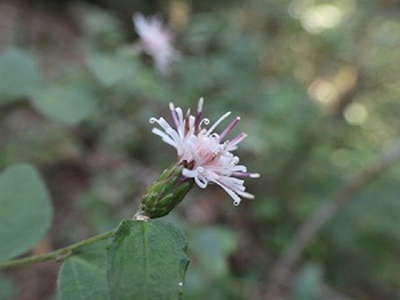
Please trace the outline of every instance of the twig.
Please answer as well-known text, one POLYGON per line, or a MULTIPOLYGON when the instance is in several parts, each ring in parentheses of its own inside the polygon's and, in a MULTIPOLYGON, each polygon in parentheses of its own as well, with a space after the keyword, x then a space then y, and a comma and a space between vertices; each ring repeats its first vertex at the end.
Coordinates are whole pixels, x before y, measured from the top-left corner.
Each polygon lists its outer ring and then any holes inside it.
POLYGON ((370 167, 352 177, 334 196, 331 200, 324 203, 319 208, 301 227, 288 248, 277 261, 275 265, 272 269, 270 281, 267 285, 266 291, 268 295, 267 299, 271 300, 282 299, 280 295, 285 284, 290 277, 292 269, 301 256, 304 250, 316 236, 323 226, 332 219, 341 208, 352 200, 355 195, 371 182, 379 177, 395 163, 400 160, 400 142, 398 142, 387 151, 384 151, 380 159, 370 167))
POLYGON ((6 269, 26 265, 43 262, 51 260, 58 260, 56 261, 62 260, 71 255, 75 253, 80 248, 94 243, 98 241, 106 239, 110 237, 114 234, 114 231, 108 231, 110 232, 103 233, 81 241, 66 247, 48 253, 26 257, 18 259, 11 260, 3 262, 0 262, 0 269, 6 269))

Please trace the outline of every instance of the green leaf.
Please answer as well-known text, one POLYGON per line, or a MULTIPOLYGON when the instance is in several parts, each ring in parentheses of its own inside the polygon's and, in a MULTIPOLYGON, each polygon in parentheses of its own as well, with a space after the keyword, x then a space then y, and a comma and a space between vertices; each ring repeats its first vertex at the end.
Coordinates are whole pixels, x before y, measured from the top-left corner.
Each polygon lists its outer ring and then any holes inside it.
POLYGON ((41 83, 41 78, 38 69, 38 67, 33 56, 24 51, 16 49, 10 49, 0 54, 0 103, 20 97, 30 96, 33 91, 36 90, 41 83))
POLYGON ((228 271, 227 260, 228 257, 236 247, 237 243, 236 235, 230 230, 223 228, 202 228, 193 231, 190 238, 190 243, 193 254, 194 254, 204 270, 210 275, 216 277, 225 275, 228 271))
POLYGON ((109 300, 106 272, 106 248, 110 240, 104 240, 83 248, 80 250, 79 254, 68 257, 60 269, 58 278, 57 299, 60 300, 94 300, 109 300))
POLYGON ((100 83, 105 86, 108 87, 118 84, 118 83, 133 82, 134 80, 136 69, 136 65, 132 57, 120 57, 113 55, 94 54, 94 55, 88 57, 87 62, 89 69, 100 83))
POLYGON ((189 263, 186 253, 187 243, 185 238, 181 231, 170 224, 157 221, 150 221, 148 222, 127 220, 122 222, 108 251, 108 276, 111 300, 129 300, 134 299, 153 300, 168 299, 170 300, 182 298, 184 276, 189 263))
POLYGON ((8 278, 0 274, 0 300, 9 300, 16 299, 16 294, 15 287, 12 281, 8 278))
POLYGON ((48 117, 57 121, 60 121, 72 125, 78 123, 91 114, 96 109, 96 99, 91 90, 85 86, 75 85, 65 85, 47 87, 35 93, 32 103, 36 109, 48 117))
POLYGON ((149 97, 159 99, 164 99, 164 95, 168 92, 165 91, 167 87, 164 83, 159 81, 151 69, 146 68, 146 66, 140 63, 135 53, 130 49, 121 49, 112 55, 96 53, 89 56, 86 61, 87 67, 101 85, 106 88, 113 88, 112 92, 126 93, 135 96, 130 99, 134 99, 142 94, 146 95, 149 97))
POLYGON ((37 243, 44 236, 48 229, 51 222, 52 214, 52 208, 50 204, 47 190, 36 170, 28 165, 16 165, 6 169, 0 176, 0 260, 5 260, 18 255, 24 252, 37 243))

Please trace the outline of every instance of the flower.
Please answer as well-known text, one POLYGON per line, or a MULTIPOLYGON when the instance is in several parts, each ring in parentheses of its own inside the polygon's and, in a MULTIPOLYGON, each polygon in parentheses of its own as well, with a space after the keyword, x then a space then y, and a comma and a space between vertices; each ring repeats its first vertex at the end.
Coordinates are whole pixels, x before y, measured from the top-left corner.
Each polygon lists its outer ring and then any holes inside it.
POLYGON ((150 17, 146 19, 142 14, 138 13, 133 15, 133 22, 136 30, 142 41, 142 46, 144 51, 148 54, 153 57, 156 67, 162 74, 167 74, 169 66, 173 59, 177 58, 177 52, 172 45, 172 33, 168 29, 164 27, 161 20, 157 16, 150 17))
POLYGON ((239 205, 241 201, 241 197, 253 199, 254 196, 246 192, 243 179, 248 177, 255 178, 261 176, 257 173, 249 173, 244 165, 239 165, 239 158, 231 152, 237 149, 238 144, 248 135, 241 133, 231 140, 224 140, 228 135, 236 126, 240 121, 240 117, 236 117, 220 134, 214 132, 218 125, 231 114, 230 112, 223 114, 210 128, 203 128, 203 125, 209 125, 209 120, 203 117, 203 98, 200 98, 196 114, 192 115, 189 109, 185 115, 180 107, 175 107, 173 103, 169 105, 174 125, 173 127, 163 118, 151 118, 149 123, 156 123, 162 128, 153 128, 152 132, 160 137, 166 143, 176 148, 178 159, 178 163, 183 166, 182 175, 187 178, 193 178, 196 184, 201 188, 206 188, 209 183, 215 183, 224 189, 233 200, 234 205, 239 205))

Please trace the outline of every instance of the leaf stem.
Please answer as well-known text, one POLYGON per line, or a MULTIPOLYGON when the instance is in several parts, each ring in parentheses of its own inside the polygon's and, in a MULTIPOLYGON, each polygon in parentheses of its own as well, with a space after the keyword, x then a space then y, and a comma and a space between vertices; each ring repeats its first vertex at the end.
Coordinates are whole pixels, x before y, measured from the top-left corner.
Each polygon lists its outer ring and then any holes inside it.
POLYGON ((11 260, 3 262, 0 262, 0 269, 6 269, 11 268, 37 263, 43 262, 51 260, 61 260, 75 253, 80 248, 94 243, 98 241, 106 239, 114 235, 115 231, 109 231, 89 238, 78 242, 66 247, 58 249, 54 251, 48 253, 26 257, 18 259, 11 260))

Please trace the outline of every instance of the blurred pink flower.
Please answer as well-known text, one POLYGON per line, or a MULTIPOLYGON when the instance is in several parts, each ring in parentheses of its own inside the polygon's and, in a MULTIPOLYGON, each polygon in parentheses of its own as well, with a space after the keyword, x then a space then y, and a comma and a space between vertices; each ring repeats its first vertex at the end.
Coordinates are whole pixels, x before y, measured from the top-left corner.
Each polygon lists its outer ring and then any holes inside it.
POLYGON ((133 17, 133 22, 136 30, 141 39, 142 43, 141 43, 143 50, 148 54, 153 57, 156 68, 163 74, 168 73, 171 62, 176 59, 178 54, 172 44, 173 35, 162 23, 161 19, 155 16, 147 18, 137 12, 133 17))
POLYGON ((209 124, 209 120, 202 117, 203 98, 200 98, 197 111, 195 115, 190 115, 190 110, 184 115, 182 109, 170 103, 170 109, 173 121, 175 126, 171 126, 164 118, 151 118, 150 123, 157 123, 163 130, 157 128, 153 128, 152 132, 160 136, 164 142, 176 148, 179 161, 184 167, 182 173, 183 177, 192 178, 200 188, 206 188, 209 183, 215 183, 221 187, 232 197, 234 205, 238 205, 241 201, 241 197, 248 198, 254 198, 254 196, 246 192, 243 178, 249 177, 256 178, 260 176, 258 173, 249 173, 244 165, 239 165, 239 158, 231 152, 237 149, 238 144, 248 135, 241 133, 231 140, 225 140, 225 138, 239 122, 240 118, 236 117, 220 134, 214 132, 217 126, 226 118, 231 114, 229 112, 223 115, 209 128, 201 128, 209 124))

